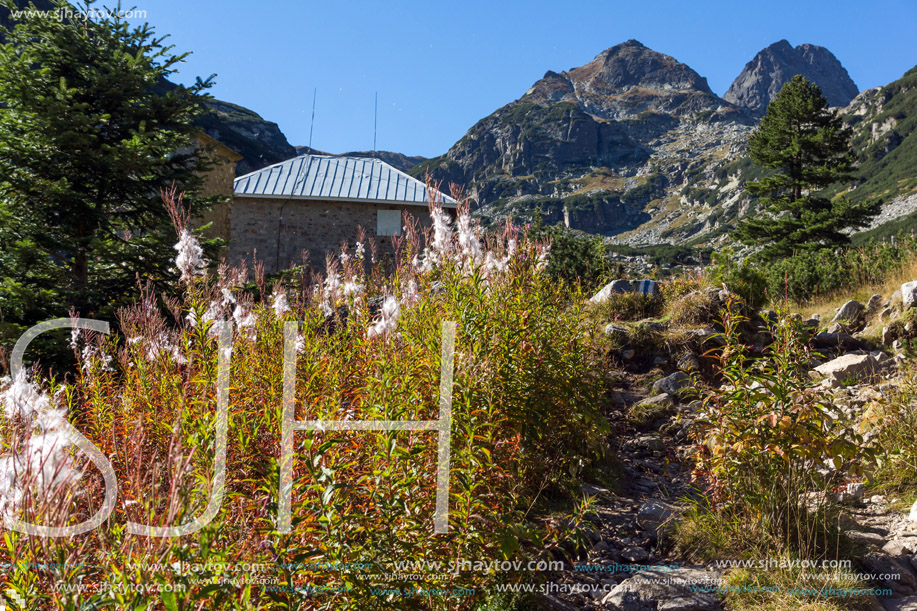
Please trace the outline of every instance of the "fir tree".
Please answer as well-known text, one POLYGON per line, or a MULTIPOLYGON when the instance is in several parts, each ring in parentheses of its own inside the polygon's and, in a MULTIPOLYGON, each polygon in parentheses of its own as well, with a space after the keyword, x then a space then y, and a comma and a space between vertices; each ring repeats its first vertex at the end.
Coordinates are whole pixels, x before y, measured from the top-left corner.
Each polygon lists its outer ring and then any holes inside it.
MULTIPOLYGON (((80 15, 66 1, 54 0, 56 12, 23 14, 14 28, 0 33, 0 201, 0 322, 4 322, 7 341, 20 329, 41 320, 65 316, 72 307, 82 315, 113 320, 113 309, 130 298, 139 279, 164 282, 176 277, 172 263, 176 238, 160 198, 160 190, 175 183, 181 190, 194 190, 199 183, 195 171, 206 167, 192 147, 193 125, 212 79, 188 87, 171 85, 166 79, 186 55, 173 55, 147 24, 135 28, 115 15, 92 13, 90 19, 80 15)), ((90 15, 91 1, 80 8, 90 15)))
POLYGON ((756 163, 773 171, 763 179, 746 184, 746 191, 757 198, 764 214, 740 222, 737 235, 743 243, 763 246, 761 256, 765 259, 773 259, 789 255, 798 250, 815 249, 846 244, 850 238, 842 230, 863 227, 878 213, 881 203, 877 201, 852 204, 843 196, 830 198, 824 193, 827 187, 850 178, 852 159, 849 149, 850 134, 837 115, 828 108, 828 104, 819 87, 797 74, 783 88, 769 105, 762 121, 749 140, 748 153, 756 163))

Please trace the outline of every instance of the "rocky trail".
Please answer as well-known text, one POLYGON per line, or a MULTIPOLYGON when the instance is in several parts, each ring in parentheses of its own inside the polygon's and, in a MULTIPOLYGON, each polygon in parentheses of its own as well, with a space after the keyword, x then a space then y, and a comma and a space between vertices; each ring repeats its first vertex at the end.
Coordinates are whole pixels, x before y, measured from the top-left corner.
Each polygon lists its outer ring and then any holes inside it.
MULTIPOLYGON (((621 464, 618 489, 613 490, 585 481, 580 490, 596 501, 585 528, 590 542, 574 564, 552 578, 554 590, 541 597, 548 608, 562 610, 703 611, 729 609, 713 586, 723 584, 725 566, 691 564, 675 555, 666 536, 692 499, 701 495, 691 482, 691 442, 687 435, 692 421, 702 403, 686 399, 681 390, 691 382, 670 362, 661 365, 663 376, 650 387, 648 374, 626 374, 613 392, 608 417, 612 427, 612 449, 621 464), (637 426, 627 414, 638 404, 651 405, 663 416, 644 426, 637 426)), ((851 572, 875 576, 870 582, 874 588, 891 589, 891 595, 867 599, 866 605, 878 611, 917 611, 917 511, 902 511, 900 499, 866 493, 863 483, 853 483, 836 496, 842 506, 841 529, 859 550, 859 560, 855 560, 851 572)), ((873 298, 867 307, 855 302, 843 305, 829 332, 813 333, 813 341, 826 358, 812 362, 815 373, 824 378, 822 386, 832 394, 834 405, 845 412, 863 414, 907 381, 898 370, 905 361, 899 341, 884 331, 882 340, 894 345, 895 356, 870 348, 863 340, 862 326, 851 322, 872 307, 879 319, 888 320, 888 314, 878 315, 878 308, 890 305, 873 298)))
POLYGON ((684 508, 686 500, 696 494, 690 482, 691 465, 683 459, 689 448, 681 416, 692 409, 687 406, 678 406, 678 414, 645 431, 635 427, 626 417, 628 409, 636 403, 652 398, 635 384, 630 384, 631 388, 614 392, 614 404, 609 416, 617 443, 613 450, 621 463, 620 488, 614 491, 584 482, 581 488, 584 494, 595 497, 595 511, 590 514, 592 547, 580 561, 556 578, 564 591, 548 594, 545 598, 553 608, 564 611, 579 609, 649 609, 686 610, 719 609, 716 593, 689 591, 689 585, 639 583, 646 580, 671 581, 675 576, 693 584, 711 583, 722 574, 702 566, 684 566, 661 545, 672 522, 684 508), (678 424, 675 434, 664 434, 659 429, 666 429, 666 424, 678 424))

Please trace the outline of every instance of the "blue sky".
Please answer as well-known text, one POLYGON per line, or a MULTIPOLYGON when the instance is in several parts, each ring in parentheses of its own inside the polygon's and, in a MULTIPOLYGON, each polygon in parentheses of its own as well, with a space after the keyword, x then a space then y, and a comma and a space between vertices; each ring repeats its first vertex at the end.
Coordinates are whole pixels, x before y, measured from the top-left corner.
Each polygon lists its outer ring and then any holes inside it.
POLYGON ((373 148, 373 97, 378 92, 378 149, 432 157, 444 152, 477 121, 521 95, 548 70, 563 71, 583 64, 608 47, 632 38, 689 65, 707 79, 713 91, 721 96, 746 63, 762 48, 784 37, 794 46, 806 42, 825 46, 836 55, 861 90, 886 84, 917 64, 917 3, 912 0, 867 2, 835 1, 706 2, 661 0, 582 2, 531 0, 524 2, 445 0, 403 3, 396 0, 350 1, 135 0, 159 35, 168 33, 176 51, 192 51, 176 79, 182 82, 217 73, 213 96, 248 107, 279 126, 292 145, 308 144, 313 91, 318 88, 313 146, 333 153, 373 148))

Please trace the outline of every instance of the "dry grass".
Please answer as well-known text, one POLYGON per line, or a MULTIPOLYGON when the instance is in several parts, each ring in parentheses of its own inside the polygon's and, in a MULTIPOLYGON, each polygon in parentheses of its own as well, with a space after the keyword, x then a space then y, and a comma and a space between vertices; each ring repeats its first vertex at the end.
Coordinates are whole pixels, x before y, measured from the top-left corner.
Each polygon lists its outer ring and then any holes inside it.
MULTIPOLYGON (((917 259, 905 264, 895 273, 888 276, 883 282, 863 285, 852 289, 848 288, 840 290, 832 294, 817 298, 805 303, 790 301, 789 306, 792 311, 801 313, 804 319, 817 313, 830 321, 837 309, 849 300, 854 299, 864 304, 874 294, 881 294, 886 300, 906 282, 917 280, 917 259)), ((780 305, 780 302, 776 302, 771 305, 780 305)))
POLYGON ((725 585, 730 591, 726 593, 724 601, 728 608, 738 611, 843 611, 876 609, 873 598, 864 596, 845 598, 840 596, 818 595, 799 595, 798 590, 818 590, 825 588, 850 591, 871 588, 869 584, 853 579, 841 572, 788 569, 763 571, 757 570, 753 572, 746 569, 733 569, 726 574, 725 585), (747 592, 735 591, 748 588, 747 592))

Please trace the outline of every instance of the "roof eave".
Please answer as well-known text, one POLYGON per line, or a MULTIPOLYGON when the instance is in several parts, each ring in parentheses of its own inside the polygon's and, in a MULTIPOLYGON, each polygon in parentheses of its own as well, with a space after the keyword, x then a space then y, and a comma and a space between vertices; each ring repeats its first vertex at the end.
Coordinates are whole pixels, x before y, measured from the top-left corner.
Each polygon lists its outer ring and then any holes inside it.
MULTIPOLYGON (((261 194, 253 193, 235 192, 232 197, 237 198, 266 199, 298 200, 299 201, 322 201, 345 202, 365 204, 394 205, 402 205, 415 206, 427 208, 429 202, 419 202, 399 200, 387 200, 360 198, 326 197, 320 197, 293 195, 261 194)), ((442 203, 442 207, 452 209, 457 208, 457 202, 451 202, 443 200, 436 203, 442 203)))

